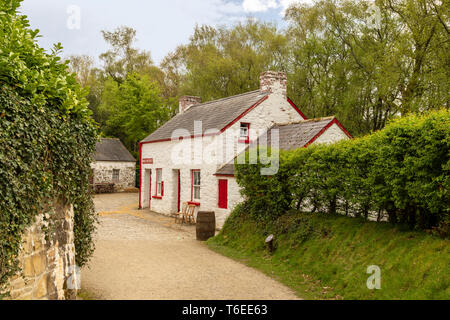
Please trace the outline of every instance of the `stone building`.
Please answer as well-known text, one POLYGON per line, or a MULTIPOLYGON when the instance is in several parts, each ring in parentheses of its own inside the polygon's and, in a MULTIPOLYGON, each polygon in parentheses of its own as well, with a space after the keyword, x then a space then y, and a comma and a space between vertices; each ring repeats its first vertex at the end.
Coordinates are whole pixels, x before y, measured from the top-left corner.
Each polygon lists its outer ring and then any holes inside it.
POLYGON ((6 291, 11 295, 6 299, 21 300, 54 300, 75 299, 77 291, 80 287, 80 271, 76 265, 73 225, 74 225, 73 206, 56 199, 53 204, 45 212, 38 216, 36 220, 24 233, 21 252, 18 257, 20 269, 23 271, 11 278, 6 291), (51 236, 46 236, 46 230, 50 222, 53 227, 51 236))
POLYGON ((186 202, 197 206, 198 210, 215 212, 219 229, 237 203, 242 201, 239 187, 234 176, 234 159, 265 134, 269 147, 294 148, 306 147, 314 143, 327 143, 345 139, 351 139, 350 135, 335 117, 320 119, 308 120, 295 104, 286 95, 287 78, 285 73, 269 71, 261 74, 259 90, 205 103, 198 97, 180 97, 179 114, 150 135, 140 143, 141 166, 139 207, 169 215, 180 211, 181 203, 186 202), (266 132, 277 132, 277 140, 266 132))
POLYGON ((92 183, 95 185, 110 184, 114 184, 114 192, 122 191, 130 188, 134 188, 136 184, 136 160, 125 147, 119 139, 114 139, 102 138, 101 141, 96 144, 96 151, 94 155, 94 160, 91 165, 93 172, 93 179, 92 183))

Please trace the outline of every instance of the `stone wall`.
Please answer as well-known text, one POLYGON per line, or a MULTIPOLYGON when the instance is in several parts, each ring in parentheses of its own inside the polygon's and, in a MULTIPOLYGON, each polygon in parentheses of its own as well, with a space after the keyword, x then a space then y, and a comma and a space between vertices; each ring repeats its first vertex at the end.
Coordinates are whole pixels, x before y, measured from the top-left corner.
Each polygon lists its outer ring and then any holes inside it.
POLYGON ((260 92, 267 92, 273 94, 279 94, 286 98, 287 98, 287 75, 283 72, 268 71, 260 74, 260 92))
POLYGON ((181 96, 179 100, 179 112, 180 114, 188 110, 190 107, 201 103, 201 99, 200 97, 190 96, 181 96))
POLYGON ((78 275, 76 271, 74 238, 73 227, 73 207, 56 200, 51 209, 37 217, 36 222, 25 231, 23 239, 22 249, 19 257, 20 265, 22 272, 11 278, 9 287, 10 297, 7 299, 18 300, 50 300, 76 299, 76 290, 71 289, 77 286, 69 284, 77 280, 78 275), (50 235, 47 240, 45 229, 50 230, 46 233, 50 235))
POLYGON ((136 162, 125 162, 103 161, 97 161, 93 163, 92 162, 91 167, 94 171, 94 184, 110 183, 114 183, 116 192, 135 187, 136 183, 136 162), (115 169, 120 170, 119 181, 113 181, 113 170, 115 169))

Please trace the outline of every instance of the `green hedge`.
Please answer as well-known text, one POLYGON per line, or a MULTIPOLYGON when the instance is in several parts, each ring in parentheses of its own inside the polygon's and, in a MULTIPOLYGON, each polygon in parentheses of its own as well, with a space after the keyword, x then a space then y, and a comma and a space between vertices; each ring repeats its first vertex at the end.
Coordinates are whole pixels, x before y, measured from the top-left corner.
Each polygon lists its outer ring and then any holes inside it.
POLYGON ((256 218, 273 220, 291 208, 306 209, 316 212, 338 213, 367 218, 373 215, 379 219, 386 215, 392 223, 404 223, 418 229, 434 229, 443 234, 448 234, 449 222, 449 175, 450 115, 448 109, 430 113, 424 116, 412 115, 392 121, 385 129, 364 138, 345 141, 330 145, 318 145, 293 151, 281 151, 279 172, 274 176, 265 177, 260 174, 261 165, 236 165, 237 179, 242 188, 242 194, 246 197, 249 210, 256 218))

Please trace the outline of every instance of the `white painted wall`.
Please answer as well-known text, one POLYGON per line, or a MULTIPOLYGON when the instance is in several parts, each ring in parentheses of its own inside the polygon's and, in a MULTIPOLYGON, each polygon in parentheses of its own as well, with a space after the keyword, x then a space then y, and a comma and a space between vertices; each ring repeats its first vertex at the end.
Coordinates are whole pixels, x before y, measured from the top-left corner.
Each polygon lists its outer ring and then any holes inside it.
POLYGON ((334 124, 324 132, 313 144, 334 143, 341 140, 348 140, 350 139, 346 133, 336 124, 334 124))

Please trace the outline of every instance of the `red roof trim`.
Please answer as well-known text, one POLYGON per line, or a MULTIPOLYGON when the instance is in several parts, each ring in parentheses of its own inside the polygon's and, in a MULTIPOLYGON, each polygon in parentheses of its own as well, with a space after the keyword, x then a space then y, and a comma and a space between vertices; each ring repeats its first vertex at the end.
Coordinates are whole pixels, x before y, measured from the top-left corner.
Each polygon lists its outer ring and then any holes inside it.
POLYGON ((353 137, 346 129, 338 120, 339 119, 335 118, 335 122, 346 134, 350 139, 353 139, 353 137))
POLYGON ((236 123, 251 111, 262 103, 266 100, 267 100, 269 96, 268 95, 261 99, 252 106, 245 111, 239 116, 234 120, 224 127, 220 132, 221 133, 222 133, 236 123))
MULTIPOLYGON (((207 134, 201 134, 188 136, 184 137, 180 137, 178 138, 179 140, 186 139, 191 139, 209 136, 213 136, 218 135, 222 133, 230 127, 237 122, 243 117, 263 102, 268 99, 268 96, 265 96, 265 97, 261 99, 245 111, 239 116, 223 128, 220 132, 207 134)), ((142 144, 148 144, 161 142, 165 142, 172 141, 172 139, 166 139, 168 138, 164 139, 150 141, 146 141, 140 143, 142 144)))
MULTIPOLYGON (((236 123, 251 111, 262 103, 270 97, 267 95, 261 99, 245 111, 239 116, 228 124, 217 133, 193 135, 184 137, 180 137, 177 139, 191 139, 209 136, 219 135, 236 123)), ((305 119, 303 120, 309 120, 294 103, 288 97, 287 100, 292 107, 305 119)), ((169 139, 165 138, 167 139, 162 139, 150 141, 146 141, 139 143, 142 144, 148 144, 162 142, 168 142, 173 140, 169 138, 169 139)), ((351 137, 345 129, 346 128, 343 128, 341 124, 338 125, 351 137)))
POLYGON ((294 103, 290 98, 287 98, 287 100, 291 105, 304 119, 304 120, 308 120, 308 119, 301 111, 294 103))
POLYGON ((337 124, 350 139, 354 139, 353 138, 350 134, 343 126, 338 120, 336 117, 326 126, 314 137, 304 146, 305 148, 309 146, 313 143, 330 128, 332 125, 337 124))

